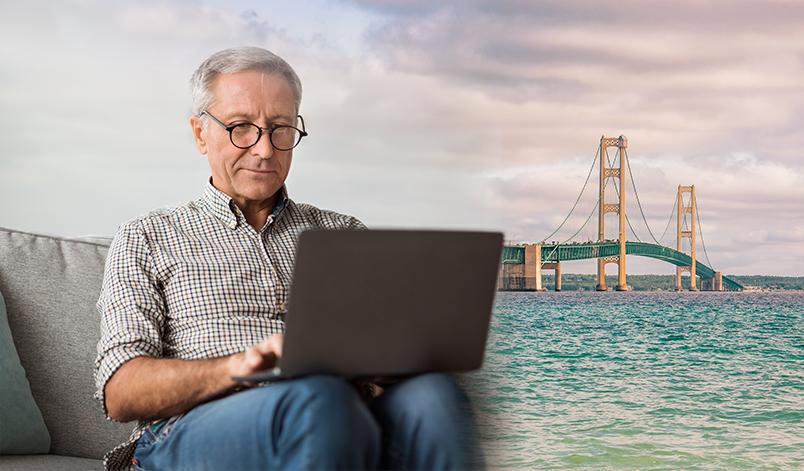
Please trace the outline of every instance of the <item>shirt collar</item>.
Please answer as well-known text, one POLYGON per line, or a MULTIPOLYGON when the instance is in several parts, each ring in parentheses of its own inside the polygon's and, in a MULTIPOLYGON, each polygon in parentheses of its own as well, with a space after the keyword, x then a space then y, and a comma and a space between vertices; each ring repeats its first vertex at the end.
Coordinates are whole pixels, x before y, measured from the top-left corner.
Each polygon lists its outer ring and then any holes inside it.
MULTIPOLYGON (((224 222, 227 226, 234 230, 240 222, 245 223, 245 218, 241 211, 230 196, 216 188, 212 183, 212 177, 210 177, 207 182, 202 198, 205 205, 212 215, 224 222)), ((271 213, 275 221, 285 208, 289 199, 286 187, 284 184, 279 190, 279 198, 271 213)))

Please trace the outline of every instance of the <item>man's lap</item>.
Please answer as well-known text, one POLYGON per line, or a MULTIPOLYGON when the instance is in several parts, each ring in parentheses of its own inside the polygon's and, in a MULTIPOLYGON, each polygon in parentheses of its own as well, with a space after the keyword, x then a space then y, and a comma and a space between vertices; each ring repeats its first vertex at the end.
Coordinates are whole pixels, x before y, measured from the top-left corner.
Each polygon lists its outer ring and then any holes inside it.
MULTIPOLYGON (((416 452, 414 430, 428 441, 443 440, 444 432, 471 428, 465 397, 449 377, 441 374, 429 374, 415 377, 387 388, 383 395, 366 405, 353 385, 340 378, 320 375, 280 382, 239 392, 198 406, 181 416, 165 423, 155 430, 147 430, 140 440, 135 457, 144 469, 150 469, 148 465, 174 469, 229 468, 250 469, 267 468, 304 468, 327 467, 356 467, 371 468, 380 465, 381 438, 385 449, 383 466, 403 466, 403 454, 416 452), (330 462, 320 461, 318 454, 338 455, 330 462), (440 422, 454 423, 455 427, 444 429, 440 422)), ((427 462, 439 467, 451 460, 444 459, 427 462)), ((475 446, 473 440, 463 437, 456 440, 475 446)))

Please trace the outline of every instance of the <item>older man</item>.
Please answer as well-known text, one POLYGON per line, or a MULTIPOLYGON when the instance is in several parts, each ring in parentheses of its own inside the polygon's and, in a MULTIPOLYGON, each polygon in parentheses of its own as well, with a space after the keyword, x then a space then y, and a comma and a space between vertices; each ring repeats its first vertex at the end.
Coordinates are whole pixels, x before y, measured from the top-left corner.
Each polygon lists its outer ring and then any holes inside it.
POLYGON ((480 466, 467 398, 446 374, 424 374, 369 393, 335 376, 318 375, 246 389, 238 388, 230 378, 272 367, 282 353, 282 333, 297 237, 308 228, 362 229, 364 224, 352 217, 292 201, 284 186, 295 148, 307 133, 299 109, 302 88, 296 73, 283 59, 261 48, 236 48, 218 52, 202 63, 192 77, 193 113, 190 122, 197 150, 209 160, 211 176, 200 198, 174 209, 155 211, 121 225, 110 248, 98 308, 101 314, 101 336, 96 363, 97 396, 110 420, 139 421, 129 441, 109 452, 104 460, 107 468, 214 470, 235 469, 356 469, 389 468, 428 469, 467 468, 480 466))

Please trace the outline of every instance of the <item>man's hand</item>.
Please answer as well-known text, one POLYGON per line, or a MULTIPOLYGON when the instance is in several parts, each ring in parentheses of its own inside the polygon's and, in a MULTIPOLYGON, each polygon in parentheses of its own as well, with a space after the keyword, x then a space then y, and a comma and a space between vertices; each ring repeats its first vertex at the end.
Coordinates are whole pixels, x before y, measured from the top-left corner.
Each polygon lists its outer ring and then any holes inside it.
POLYGON ((230 376, 244 376, 275 367, 279 359, 282 355, 283 342, 284 334, 274 334, 265 339, 261 342, 250 347, 243 352, 231 356, 229 360, 229 368, 230 376))

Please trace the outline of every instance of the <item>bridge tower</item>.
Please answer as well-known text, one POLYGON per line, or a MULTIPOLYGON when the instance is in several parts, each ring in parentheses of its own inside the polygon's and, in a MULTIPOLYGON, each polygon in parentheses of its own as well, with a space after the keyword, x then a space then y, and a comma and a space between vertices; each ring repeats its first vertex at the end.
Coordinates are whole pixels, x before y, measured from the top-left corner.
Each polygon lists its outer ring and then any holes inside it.
POLYGON ((697 216, 695 186, 693 185, 687 186, 679 185, 677 193, 677 250, 683 253, 683 239, 686 238, 690 239, 690 248, 691 266, 680 266, 676 267, 676 291, 682 291, 681 276, 682 272, 686 271, 690 272, 690 291, 698 291, 696 280, 696 227, 697 216), (684 205, 682 194, 690 192, 689 205, 684 205), (689 214, 689 230, 684 230, 687 214, 689 214))
POLYGON ((620 291, 627 290, 626 277, 626 255, 625 218, 626 213, 625 198, 625 150, 628 145, 627 138, 621 135, 617 138, 601 136, 599 152, 600 160, 599 189, 599 230, 598 241, 605 241, 605 215, 610 212, 615 212, 619 214, 619 255, 598 258, 597 291, 607 291, 605 280, 605 265, 609 263, 616 263, 618 267, 618 281, 616 289, 620 291), (608 178, 619 178, 619 203, 610 204, 605 203, 605 189, 608 178), (606 152, 607 147, 617 147, 619 151, 619 168, 608 167, 606 152))

